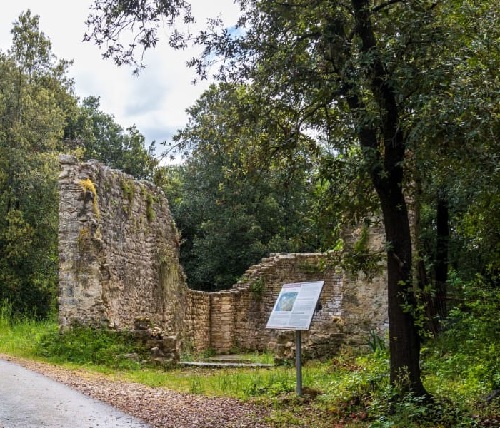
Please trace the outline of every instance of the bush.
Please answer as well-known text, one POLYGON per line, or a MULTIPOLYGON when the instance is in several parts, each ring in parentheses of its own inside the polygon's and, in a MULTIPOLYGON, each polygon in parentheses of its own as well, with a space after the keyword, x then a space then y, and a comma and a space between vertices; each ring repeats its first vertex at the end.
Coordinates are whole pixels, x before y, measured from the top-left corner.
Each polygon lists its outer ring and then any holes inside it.
POLYGON ((486 283, 479 277, 474 283, 466 283, 462 285, 463 303, 459 306, 451 310, 450 315, 445 325, 445 330, 429 350, 424 351, 432 358, 427 358, 423 369, 434 376, 435 386, 438 392, 450 393, 460 401, 464 395, 477 398, 492 391, 500 388, 500 360, 497 356, 500 352, 500 329, 498 323, 498 309, 500 305, 500 289, 486 283))
POLYGON ((130 334, 126 333, 80 326, 63 333, 51 332, 44 335, 39 342, 37 350, 37 355, 59 362, 69 362, 79 364, 89 364, 102 365, 114 368, 125 369, 139 368, 141 359, 147 356, 146 352, 130 334))

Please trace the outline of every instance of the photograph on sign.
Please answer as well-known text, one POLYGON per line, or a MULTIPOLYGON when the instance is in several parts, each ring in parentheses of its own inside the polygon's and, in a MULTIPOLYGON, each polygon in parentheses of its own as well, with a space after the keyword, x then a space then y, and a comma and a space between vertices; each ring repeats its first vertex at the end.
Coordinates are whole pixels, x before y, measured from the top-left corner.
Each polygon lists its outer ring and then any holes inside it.
POLYGON ((274 329, 297 330, 308 330, 324 283, 324 281, 316 281, 314 282, 307 282, 284 284, 282 288, 269 318, 266 328, 274 329))
POLYGON ((281 295, 276 305, 276 311, 292 311, 298 292, 293 291, 295 292, 286 292, 281 295))

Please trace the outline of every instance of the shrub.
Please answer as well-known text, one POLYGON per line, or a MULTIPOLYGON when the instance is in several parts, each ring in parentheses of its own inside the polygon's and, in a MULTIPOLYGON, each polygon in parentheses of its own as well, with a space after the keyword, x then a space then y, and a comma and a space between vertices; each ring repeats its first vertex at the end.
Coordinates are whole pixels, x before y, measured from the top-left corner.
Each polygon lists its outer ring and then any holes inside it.
POLYGON ((59 362, 69 362, 79 364, 91 364, 102 365, 114 368, 126 369, 137 368, 141 365, 139 361, 146 355, 146 350, 140 346, 136 340, 128 333, 78 326, 64 333, 54 332, 47 333, 41 338, 37 350, 37 355, 59 362))

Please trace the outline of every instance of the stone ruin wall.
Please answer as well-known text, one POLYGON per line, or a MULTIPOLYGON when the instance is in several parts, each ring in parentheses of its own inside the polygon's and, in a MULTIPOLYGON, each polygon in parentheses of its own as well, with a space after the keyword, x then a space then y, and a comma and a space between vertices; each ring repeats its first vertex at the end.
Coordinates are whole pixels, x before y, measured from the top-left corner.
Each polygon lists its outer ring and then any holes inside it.
MULTIPOLYGON (((237 350, 272 350, 285 357, 294 347, 293 332, 264 329, 282 285, 293 282, 324 280, 325 284, 320 298, 321 308, 314 316, 310 331, 303 334, 304 353, 316 358, 336 352, 342 344, 366 345, 369 331, 374 330, 381 334, 387 327, 386 277, 381 275, 369 281, 359 275, 354 277, 338 270, 330 254, 274 254, 249 269, 232 289, 213 293, 188 289, 178 258, 179 237, 164 194, 149 182, 135 181, 132 177, 92 161, 80 164, 74 157, 61 156, 59 245, 60 249, 60 286, 59 307, 60 323, 63 328, 75 323, 104 326, 117 329, 134 330, 141 321, 157 328, 170 340, 174 339, 176 349, 184 348, 196 351, 212 350, 218 353, 227 353, 237 350)), ((373 227, 370 231, 370 246, 380 247, 383 233, 373 227)))
POLYGON ((165 197, 155 186, 145 181, 135 181, 132 177, 92 161, 80 164, 74 157, 60 156, 61 171, 59 181, 60 202, 59 221, 60 292, 59 297, 59 320, 63 328, 75 322, 119 329, 133 329, 136 322, 142 318, 147 319, 170 335, 174 335, 182 328, 183 274, 178 262, 179 237, 165 197))
POLYGON ((345 344, 359 347, 367 344, 370 330, 374 330, 378 334, 383 335, 388 326, 386 295, 386 280, 384 275, 367 280, 363 275, 354 277, 337 270, 330 254, 274 254, 248 270, 241 281, 229 290, 212 293, 188 291, 187 308, 185 317, 186 339, 195 351, 199 351, 211 349, 217 353, 229 353, 241 350, 269 350, 282 357, 290 357, 295 345, 293 332, 269 329, 264 328, 283 284, 321 280, 325 281, 320 298, 320 306, 313 318, 310 330, 301 334, 305 355, 309 357, 320 357, 338 352, 341 346, 345 344))

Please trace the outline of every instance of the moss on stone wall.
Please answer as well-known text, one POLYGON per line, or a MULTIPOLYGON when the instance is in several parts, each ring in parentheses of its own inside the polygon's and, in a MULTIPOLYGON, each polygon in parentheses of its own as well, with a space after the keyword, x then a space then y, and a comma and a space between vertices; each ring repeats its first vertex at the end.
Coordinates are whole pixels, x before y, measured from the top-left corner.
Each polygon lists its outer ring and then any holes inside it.
MULTIPOLYGON (((334 352, 342 341, 360 344, 369 329, 383 330, 386 324, 385 278, 378 278, 374 283, 348 277, 341 270, 341 259, 333 254, 292 254, 272 255, 247 271, 233 289, 214 293, 209 293, 187 289, 178 257, 180 238, 163 193, 148 182, 137 182, 126 175, 95 163, 80 164, 65 159, 60 177, 61 199, 60 210, 60 277, 61 295, 59 308, 62 324, 69 325, 74 319, 90 325, 106 323, 116 329, 133 329, 139 317, 146 317, 170 337, 184 341, 185 347, 200 351, 211 349, 221 352, 231 352, 236 347, 247 350, 285 349, 293 340, 264 327, 283 283, 325 279, 321 300, 322 308, 315 313, 310 332, 304 336, 304 348, 318 356, 334 352), (339 319, 346 327, 339 328, 339 319)), ((367 245, 373 245, 366 232, 362 230, 356 248, 364 256, 367 245)))
POLYGON ((88 193, 89 194, 91 195, 93 207, 93 211, 97 218, 101 217, 100 216, 100 213, 98 203, 98 198, 96 188, 94 184, 89 177, 88 179, 84 179, 80 180, 80 185, 84 193, 84 197, 86 197, 88 193))
POLYGON ((124 209, 129 216, 131 215, 135 193, 135 185, 133 180, 131 179, 123 178, 120 182, 120 186, 124 197, 128 202, 128 206, 124 207, 124 209))
POLYGON ((148 221, 148 222, 152 222, 155 218, 155 214, 153 206, 154 202, 154 198, 152 194, 146 191, 145 195, 146 209, 146 217, 148 221))

